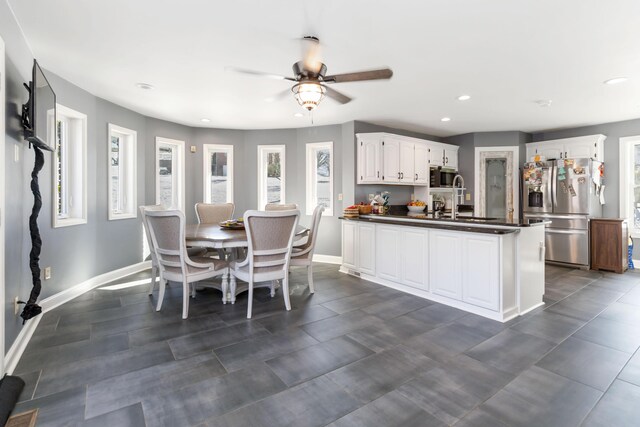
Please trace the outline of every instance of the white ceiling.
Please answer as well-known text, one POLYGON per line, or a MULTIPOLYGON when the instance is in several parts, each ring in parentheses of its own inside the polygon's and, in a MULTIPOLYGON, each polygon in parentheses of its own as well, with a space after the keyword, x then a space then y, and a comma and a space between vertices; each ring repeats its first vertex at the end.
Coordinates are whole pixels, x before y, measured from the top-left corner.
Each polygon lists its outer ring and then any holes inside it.
POLYGON ((640 0, 403 0, 322 0, 242 0, 230 1, 192 0, 170 1, 146 0, 9 0, 39 63, 44 67, 96 95, 149 116, 193 126, 252 129, 310 126, 310 118, 293 118, 293 114, 302 110, 292 96, 272 103, 264 101, 290 87, 289 82, 238 75, 223 71, 226 65, 292 76, 291 65, 301 57, 299 37, 310 34, 318 36, 323 44, 323 58, 330 74, 389 66, 395 71, 391 81, 343 83, 333 87, 356 99, 345 106, 326 98, 314 114, 315 125, 361 120, 444 136, 477 131, 520 130, 529 132, 640 118, 640 0), (620 75, 631 78, 625 83, 609 86, 601 82, 620 75), (138 81, 155 85, 153 91, 144 91, 134 86, 138 81), (534 100, 553 99, 551 107, 539 107, 534 100), (472 99, 463 103, 455 99, 460 94, 471 94, 472 99), (205 125, 199 120, 204 117, 212 120, 205 125), (439 120, 446 116, 452 119, 445 124, 439 120))

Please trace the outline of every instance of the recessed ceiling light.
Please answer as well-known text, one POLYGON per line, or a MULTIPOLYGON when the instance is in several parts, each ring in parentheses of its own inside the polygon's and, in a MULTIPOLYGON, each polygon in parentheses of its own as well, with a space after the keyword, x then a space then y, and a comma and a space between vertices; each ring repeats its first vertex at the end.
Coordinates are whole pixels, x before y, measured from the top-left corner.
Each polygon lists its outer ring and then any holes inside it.
POLYGON ((628 78, 626 77, 615 77, 617 78, 612 78, 605 81, 604 80, 604 84, 611 85, 622 83, 628 80, 628 78))
POLYGON ((275 99, 272 97, 268 97, 264 99, 265 102, 270 103, 274 102, 275 99))
POLYGON ((304 114, 299 112, 298 112, 294 114, 294 117, 298 117, 299 118, 304 116, 304 114))
POLYGON ((137 83, 136 82, 136 87, 137 87, 144 90, 149 90, 154 89, 154 86, 150 84, 141 82, 137 83))
POLYGON ((440 119, 442 120, 440 121, 444 122, 448 122, 452 119, 448 117, 444 117, 440 119))
POLYGON ((471 99, 471 96, 469 95, 462 95, 457 98, 460 101, 465 101, 471 99))
POLYGON ((538 100, 534 102, 541 107, 547 107, 551 106, 553 101, 551 100, 538 100))
POLYGON ((200 121, 204 123, 209 123, 211 120, 207 118, 201 118, 200 121))

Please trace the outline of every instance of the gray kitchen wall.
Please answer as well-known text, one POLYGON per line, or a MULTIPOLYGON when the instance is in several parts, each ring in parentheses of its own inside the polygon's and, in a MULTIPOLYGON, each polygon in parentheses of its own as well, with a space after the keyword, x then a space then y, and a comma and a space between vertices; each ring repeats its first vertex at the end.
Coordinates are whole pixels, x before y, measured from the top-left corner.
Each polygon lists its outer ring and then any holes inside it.
MULTIPOLYGON (((375 194, 387 190, 390 194, 390 204, 395 205, 400 205, 407 204, 411 199, 414 187, 401 185, 385 185, 355 184, 354 203, 364 202, 368 202, 368 194, 375 194)), ((444 142, 441 137, 388 127, 360 121, 355 121, 354 126, 354 134, 363 133, 384 132, 434 141, 439 142, 444 142)), ((351 150, 353 150, 354 159, 352 163, 355 172, 357 170, 356 139, 354 135, 351 150)), ((355 183, 357 179, 354 172, 351 182, 355 183)))

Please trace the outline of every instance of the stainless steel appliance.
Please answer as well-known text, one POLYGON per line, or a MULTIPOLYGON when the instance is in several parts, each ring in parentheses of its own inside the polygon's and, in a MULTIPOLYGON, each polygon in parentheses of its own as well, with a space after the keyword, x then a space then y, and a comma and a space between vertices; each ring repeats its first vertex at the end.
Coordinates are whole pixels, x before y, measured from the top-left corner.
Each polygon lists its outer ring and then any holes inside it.
POLYGON ((564 159, 534 164, 530 163, 525 164, 523 180, 523 210, 525 218, 551 221, 546 227, 545 241, 546 249, 546 260, 554 262, 585 267, 589 267, 589 217, 602 217, 602 209, 596 184, 600 179, 594 179, 594 174, 598 174, 601 163, 587 158, 579 159, 564 159))
POLYGON ((451 168, 433 167, 430 170, 430 187, 453 187, 453 181, 458 172, 451 168))

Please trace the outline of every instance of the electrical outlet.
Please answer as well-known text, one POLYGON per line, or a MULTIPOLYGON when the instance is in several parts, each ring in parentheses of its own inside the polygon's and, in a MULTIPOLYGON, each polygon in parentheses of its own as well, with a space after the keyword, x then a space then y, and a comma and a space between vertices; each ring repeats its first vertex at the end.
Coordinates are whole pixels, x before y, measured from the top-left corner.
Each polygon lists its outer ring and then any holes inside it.
POLYGON ((340 193, 338 195, 338 200, 341 201, 343 200, 343 195, 344 194, 340 193))
POLYGON ((19 302, 19 297, 16 296, 14 299, 14 315, 17 315, 19 311, 19 307, 18 300, 19 302))
POLYGON ((45 267, 44 272, 44 279, 47 280, 51 279, 51 267, 45 267))
POLYGON ((192 153, 196 153, 197 149, 198 148, 194 145, 190 146, 190 152, 192 153))
POLYGON ((466 201, 470 201, 471 199, 471 195, 470 193, 466 193, 465 195, 465 199, 466 201))

